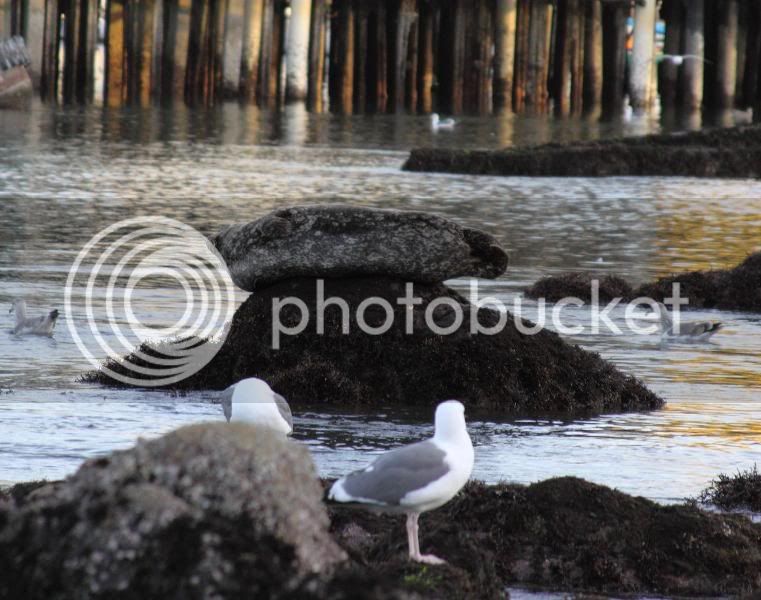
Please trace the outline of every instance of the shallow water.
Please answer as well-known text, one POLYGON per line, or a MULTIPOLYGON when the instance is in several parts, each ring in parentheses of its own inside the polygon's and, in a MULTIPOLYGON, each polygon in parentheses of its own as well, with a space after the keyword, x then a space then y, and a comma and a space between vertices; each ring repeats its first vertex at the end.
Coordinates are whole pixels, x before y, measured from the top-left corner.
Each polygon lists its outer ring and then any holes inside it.
MULTIPOLYGON (((408 147, 422 145, 496 148, 507 144, 643 133, 658 126, 650 122, 601 125, 584 121, 514 118, 463 118, 454 132, 431 133, 424 117, 352 117, 310 116, 295 108, 277 116, 232 105, 210 112, 150 110, 50 109, 37 105, 31 113, 0 112, 0 304, 8 306, 12 297, 26 297, 33 314, 62 306, 67 273, 80 248, 100 229, 136 214, 173 217, 210 235, 229 222, 251 219, 276 207, 297 203, 338 201, 361 205, 431 210, 495 234, 510 252, 511 265, 507 275, 495 282, 481 282, 481 290, 512 306, 524 286, 543 275, 572 269, 619 273, 635 283, 676 270, 732 266, 761 244, 761 182, 652 178, 500 178, 400 172, 408 147)), ((660 345, 658 337, 583 333, 569 340, 595 351, 640 378, 669 402, 664 410, 646 414, 610 415, 571 422, 549 419, 500 420, 483 414, 471 415, 470 428, 477 448, 475 476, 486 480, 533 481, 555 475, 575 475, 662 501, 673 501, 698 492, 717 472, 749 467, 761 457, 761 314, 697 311, 688 318, 721 318, 728 326, 710 343, 660 345)), ((196 393, 181 397, 159 392, 108 390, 75 382, 88 367, 62 318, 52 339, 11 336, 12 315, 0 314, 0 482, 61 477, 73 471, 84 458, 131 445, 138 436, 151 437, 186 423, 222 418, 213 393, 196 393)), ((295 437, 310 446, 322 474, 332 477, 366 462, 371 454, 430 433, 430 416, 391 409, 372 415, 297 411, 295 437)), ((154 322, 173 323, 184 308, 176 290, 156 283, 142 290, 141 306, 154 322)), ((563 312, 567 325, 590 323, 589 308, 568 308, 563 312)), ((522 314, 534 319, 538 304, 523 300, 522 314)), ((616 324, 623 324, 623 308, 611 313, 616 324)))

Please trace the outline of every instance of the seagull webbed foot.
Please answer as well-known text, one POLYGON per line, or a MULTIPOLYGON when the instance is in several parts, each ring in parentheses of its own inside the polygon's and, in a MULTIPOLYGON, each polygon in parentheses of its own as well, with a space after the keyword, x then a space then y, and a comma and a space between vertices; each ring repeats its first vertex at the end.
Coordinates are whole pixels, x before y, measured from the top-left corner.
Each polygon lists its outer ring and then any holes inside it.
POLYGON ((445 560, 431 554, 417 554, 415 555, 411 555, 410 558, 415 561, 431 565, 441 565, 446 564, 445 560))

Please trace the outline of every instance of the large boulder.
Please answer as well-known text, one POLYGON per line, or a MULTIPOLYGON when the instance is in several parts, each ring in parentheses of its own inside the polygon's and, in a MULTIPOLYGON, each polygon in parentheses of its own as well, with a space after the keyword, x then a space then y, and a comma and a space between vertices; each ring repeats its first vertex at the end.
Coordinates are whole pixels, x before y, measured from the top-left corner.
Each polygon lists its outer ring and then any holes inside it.
POLYGON ((132 449, 87 462, 68 480, 38 489, 19 501, 0 501, 0 598, 184 598, 275 597, 296 590, 317 575, 326 574, 346 557, 328 534, 328 518, 321 500, 323 493, 307 450, 268 431, 247 426, 221 423, 186 427, 152 441, 141 441, 132 449))
POLYGON ((228 266, 234 282, 244 290, 252 291, 282 280, 298 277, 326 278, 380 275, 412 281, 434 283, 461 276, 495 278, 506 270, 508 257, 495 238, 481 231, 460 226, 445 218, 425 213, 352 207, 341 205, 286 207, 249 223, 228 226, 214 238, 213 242, 228 266))
MULTIPOLYGON (((411 295, 421 302, 410 307, 397 301, 407 295, 405 281, 378 277, 324 280, 324 298, 340 297, 348 306, 348 331, 344 332, 341 311, 336 305, 324 307, 323 332, 318 331, 319 303, 315 279, 294 279, 269 286, 252 295, 238 308, 224 344, 212 361, 197 373, 171 386, 177 389, 222 389, 245 377, 257 376, 267 381, 293 404, 328 404, 385 407, 391 404, 434 406, 443 399, 456 398, 471 406, 505 414, 538 415, 551 413, 580 416, 598 413, 656 409, 664 402, 633 377, 623 373, 596 354, 566 343, 559 335, 544 328, 531 335, 520 331, 509 312, 500 330, 498 312, 486 307, 479 308, 444 284, 414 284, 411 295), (392 312, 389 329, 378 336, 362 329, 357 321, 361 304, 372 298, 386 302, 392 312), (273 335, 278 326, 297 328, 303 316, 297 304, 287 304, 275 311, 272 305, 292 297, 304 303, 308 320, 300 333, 273 335), (471 330, 471 315, 475 311, 480 327, 498 329, 492 335, 471 330), (445 330, 454 324, 455 306, 461 311, 462 323, 450 332, 433 330, 432 325, 445 330)), ((363 311, 364 321, 372 328, 382 327, 389 317, 379 304, 372 303, 363 311)), ((109 363, 109 368, 136 377, 140 375, 126 369, 139 358, 109 363)), ((100 369, 87 376, 90 381, 117 385, 100 369)))

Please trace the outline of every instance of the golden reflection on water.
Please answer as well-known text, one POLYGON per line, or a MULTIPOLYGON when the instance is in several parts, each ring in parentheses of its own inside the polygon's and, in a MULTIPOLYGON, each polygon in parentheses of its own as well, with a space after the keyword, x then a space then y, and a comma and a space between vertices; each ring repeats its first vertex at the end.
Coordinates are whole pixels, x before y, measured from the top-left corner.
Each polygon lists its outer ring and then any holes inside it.
MULTIPOLYGON (((659 422, 658 429, 651 432, 653 436, 669 438, 674 437, 691 438, 689 445, 716 449, 717 439, 725 443, 730 442, 735 446, 750 448, 761 444, 761 422, 753 419, 752 411, 749 406, 749 416, 748 421, 726 420, 723 407, 702 402, 681 402, 677 404, 666 404, 663 417, 659 422), (706 419, 701 421, 694 418, 697 413, 706 419)), ((737 410, 737 404, 733 408, 737 410)))
POLYGON ((669 275, 681 269, 704 270, 734 267, 741 262, 751 253, 761 248, 761 198, 747 198, 747 183, 728 181, 722 187, 722 197, 712 198, 668 199, 669 211, 657 219, 658 241, 659 249, 653 259, 653 265, 659 277, 669 275), (700 204, 700 210, 695 210, 695 203, 700 204))

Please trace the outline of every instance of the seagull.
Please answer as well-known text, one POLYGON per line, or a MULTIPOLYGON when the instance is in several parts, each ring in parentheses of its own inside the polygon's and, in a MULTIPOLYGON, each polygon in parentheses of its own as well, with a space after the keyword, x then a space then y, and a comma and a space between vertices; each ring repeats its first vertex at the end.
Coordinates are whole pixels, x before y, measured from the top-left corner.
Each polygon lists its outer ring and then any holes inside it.
POLYGON ((230 422, 243 422, 266 427, 285 435, 291 434, 293 429, 292 414, 287 401, 281 396, 273 391, 265 381, 257 378, 246 378, 227 388, 221 393, 221 402, 226 420, 230 422))
POLYGON ((448 118, 441 120, 437 113, 431 113, 431 128, 435 131, 441 129, 450 130, 454 129, 455 125, 455 120, 452 118, 448 118))
POLYGON ((408 515, 406 524, 410 560, 436 565, 446 562, 431 554, 421 554, 418 533, 418 520, 421 513, 440 507, 453 498, 469 479, 473 467, 474 451, 466 426, 464 415, 464 406, 455 399, 438 404, 435 414, 435 432, 431 439, 391 450, 381 455, 371 464, 365 468, 351 473, 336 481, 329 490, 328 499, 338 502, 360 505, 370 510, 408 515))
POLYGON ((52 337, 53 331, 60 312, 56 309, 52 310, 46 316, 31 317, 27 317, 27 309, 26 302, 22 299, 15 299, 12 304, 8 314, 15 313, 15 325, 12 331, 14 335, 26 335, 28 334, 41 335, 52 337))
POLYGON ((684 61, 690 59, 699 60, 706 63, 711 63, 711 61, 707 60, 700 56, 690 54, 682 55, 663 54, 655 59, 655 60, 659 62, 667 62, 677 66, 683 65, 684 61))
POLYGON ((661 322, 661 335, 664 337, 674 337, 697 340, 701 341, 709 338, 723 327, 723 323, 714 321, 679 322, 677 327, 675 327, 667 307, 663 303, 658 302, 660 320, 661 322))

